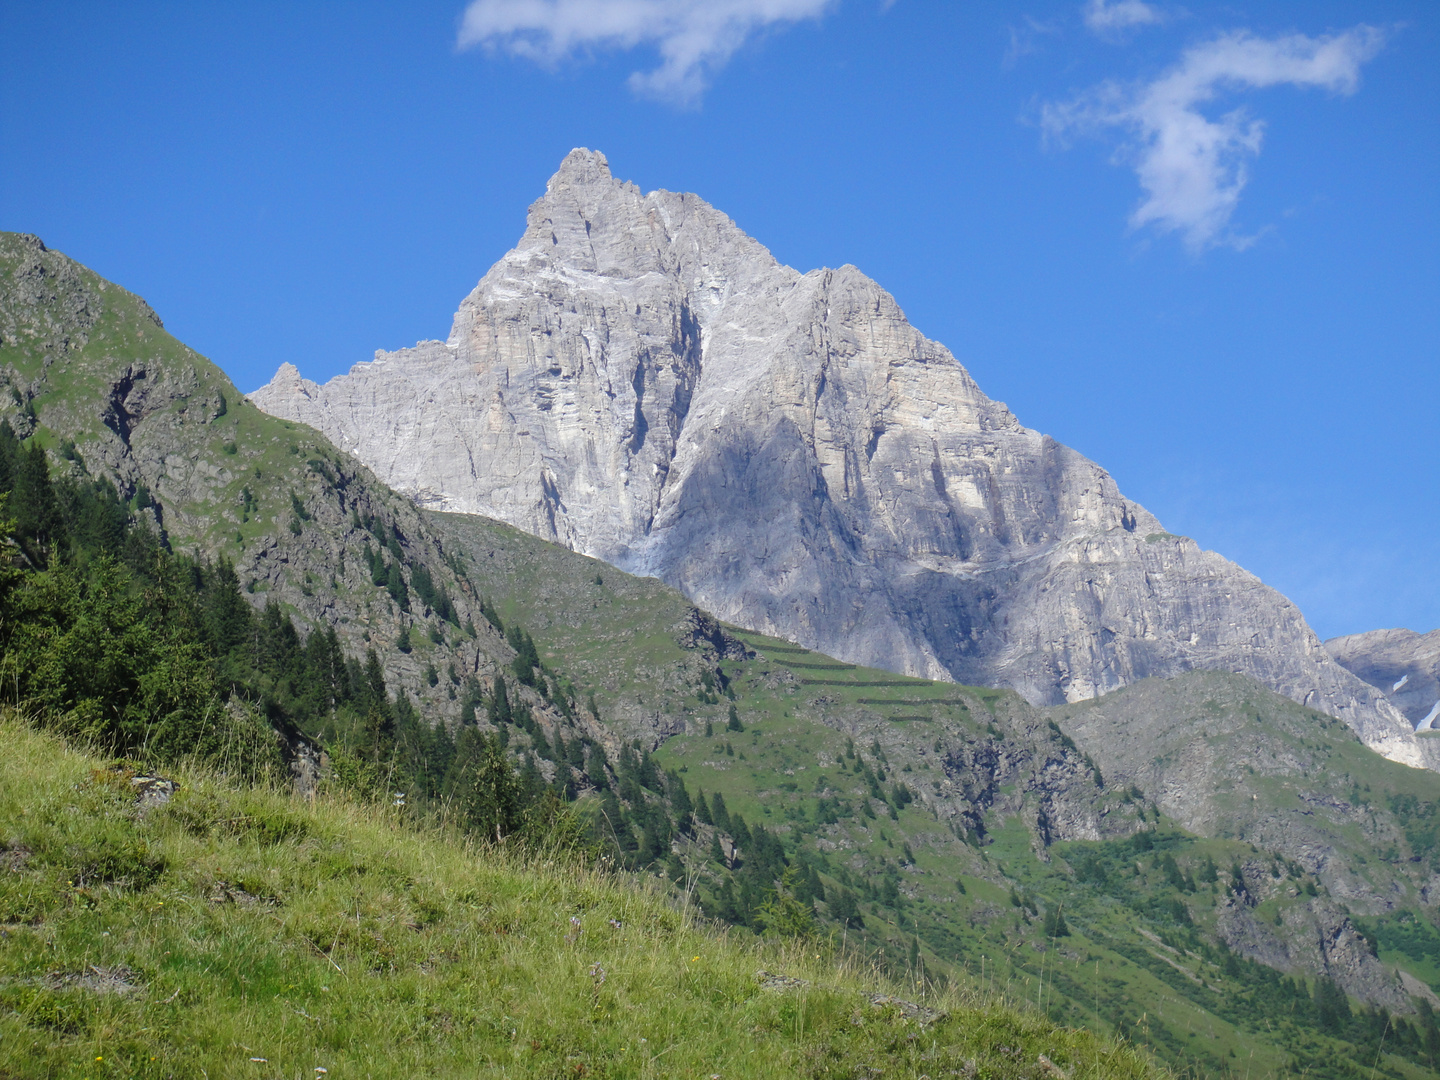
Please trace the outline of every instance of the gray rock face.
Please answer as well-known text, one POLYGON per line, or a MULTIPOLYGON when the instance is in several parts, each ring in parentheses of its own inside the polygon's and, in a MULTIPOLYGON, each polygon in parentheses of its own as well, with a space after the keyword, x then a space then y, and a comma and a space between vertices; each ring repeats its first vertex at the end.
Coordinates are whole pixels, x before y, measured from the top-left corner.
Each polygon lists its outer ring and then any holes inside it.
POLYGON ((1420 731, 1440 730, 1440 629, 1423 635, 1406 629, 1386 629, 1331 639, 1324 645, 1339 664, 1367 683, 1376 688, 1420 731))
POLYGON ((1164 529, 1095 463, 1018 422, 1005 406, 986 397, 952 354, 911 327, 891 296, 852 266, 801 273, 782 265, 725 216, 692 195, 643 191, 613 178, 603 155, 576 149, 531 208, 525 234, 462 302, 448 339, 386 353, 319 387, 288 364, 252 398, 266 412, 314 425, 424 507, 488 515, 634 572, 661 577, 721 618, 843 658, 910 674, 1016 689, 1035 704, 1083 700, 1141 678, 1207 667, 1248 673, 1285 694, 1340 716, 1382 753, 1420 765, 1425 756, 1404 719, 1374 690, 1335 664, 1292 603, 1231 563, 1164 529))

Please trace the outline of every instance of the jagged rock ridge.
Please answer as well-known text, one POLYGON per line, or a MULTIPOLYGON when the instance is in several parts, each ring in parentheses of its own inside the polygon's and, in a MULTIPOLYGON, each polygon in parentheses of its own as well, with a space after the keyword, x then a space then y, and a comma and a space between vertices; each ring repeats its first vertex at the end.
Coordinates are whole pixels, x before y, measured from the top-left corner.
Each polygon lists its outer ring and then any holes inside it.
POLYGON ((288 364, 252 400, 275 415, 313 424, 423 506, 491 516, 634 572, 659 576, 720 617, 839 657, 917 675, 1016 689, 1035 704, 1086 699, 1144 677, 1209 667, 1249 674, 1286 695, 1342 717, 1381 753, 1419 765, 1427 752, 1383 696, 1335 664, 1294 605, 1234 564, 1168 532, 1092 461, 1019 423, 1005 406, 986 397, 952 354, 911 327, 891 296, 853 266, 802 273, 782 265, 724 215, 693 195, 643 191, 612 176, 603 154, 576 149, 530 209, 526 233, 461 304, 448 338, 386 353, 319 387, 288 364))

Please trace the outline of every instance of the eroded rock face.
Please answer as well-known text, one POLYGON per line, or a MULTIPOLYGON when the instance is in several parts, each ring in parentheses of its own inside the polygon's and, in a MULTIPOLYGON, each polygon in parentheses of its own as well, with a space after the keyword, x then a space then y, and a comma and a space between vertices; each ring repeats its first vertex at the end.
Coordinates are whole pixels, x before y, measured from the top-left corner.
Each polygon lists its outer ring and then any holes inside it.
POLYGON ((1408 991, 1397 971, 1387 968, 1370 950, 1364 938, 1341 907, 1326 900, 1315 900, 1288 911, 1284 925, 1275 927, 1259 919, 1242 897, 1231 897, 1219 904, 1216 930, 1221 939, 1237 953, 1278 970, 1331 978, 1348 994, 1368 1004, 1402 1012, 1411 1011, 1408 991))
POLYGON ((782 265, 729 219, 693 195, 643 191, 613 178, 602 154, 575 150, 530 210, 526 234, 463 301, 448 338, 385 354, 319 387, 288 364, 252 399, 266 411, 316 426, 399 489, 429 507, 488 515, 637 573, 659 576, 720 617, 846 659, 915 675, 1016 689, 1034 704, 1082 700, 1145 677, 1207 667, 1248 673, 1288 696, 1340 716, 1383 754, 1420 764, 1425 751, 1383 696, 1335 664, 1293 605, 1234 564, 1166 531, 1095 463, 1020 423, 1005 406, 986 397, 952 354, 911 327, 891 296, 852 266, 801 273, 782 265))
POLYGON ((1381 692, 1420 731, 1440 730, 1440 629, 1423 635, 1407 629, 1386 629, 1331 639, 1325 643, 1327 651, 1346 669, 1381 692))

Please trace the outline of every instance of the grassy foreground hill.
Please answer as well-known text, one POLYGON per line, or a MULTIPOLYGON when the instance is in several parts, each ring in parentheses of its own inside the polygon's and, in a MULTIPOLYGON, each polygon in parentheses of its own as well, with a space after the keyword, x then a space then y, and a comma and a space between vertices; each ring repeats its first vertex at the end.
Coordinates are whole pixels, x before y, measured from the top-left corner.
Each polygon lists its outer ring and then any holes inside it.
POLYGON ((73 750, 7 716, 0 720, 0 934, 0 1075, 18 1077, 624 1077, 950 1076, 1143 1078, 1161 1075, 1132 1049, 990 1001, 896 985, 812 943, 778 947, 713 929, 661 893, 570 862, 468 844, 439 827, 418 828, 401 809, 232 786, 213 774, 179 769, 175 794, 160 805, 125 767, 73 750))

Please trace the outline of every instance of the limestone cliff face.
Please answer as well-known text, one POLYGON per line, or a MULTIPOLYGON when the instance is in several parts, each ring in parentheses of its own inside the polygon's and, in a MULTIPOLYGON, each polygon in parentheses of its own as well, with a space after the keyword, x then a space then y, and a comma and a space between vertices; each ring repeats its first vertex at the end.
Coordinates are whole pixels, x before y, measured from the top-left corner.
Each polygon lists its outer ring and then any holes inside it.
POLYGON ((662 577, 723 619, 794 640, 837 657, 913 674, 1016 689, 1035 704, 1082 700, 1145 677, 1205 667, 1245 672, 1293 698, 1341 716, 1383 753, 1419 764, 1425 751, 1383 696, 1338 666, 1289 602, 1232 563, 1166 531, 1095 463, 1020 423, 1005 406, 986 397, 952 354, 911 327, 891 296, 852 266, 801 273, 782 265, 724 215, 692 195, 643 191, 613 178, 602 154, 572 151, 530 211, 525 235, 460 305, 449 338, 386 354, 318 387, 288 365, 251 398, 267 412, 317 426, 397 488, 428 507, 488 515, 634 572, 662 577))
POLYGON ((1407 629, 1385 629, 1330 639, 1325 643, 1327 651, 1345 668, 1381 692, 1419 730, 1430 731, 1440 730, 1440 629, 1423 635, 1407 629))

